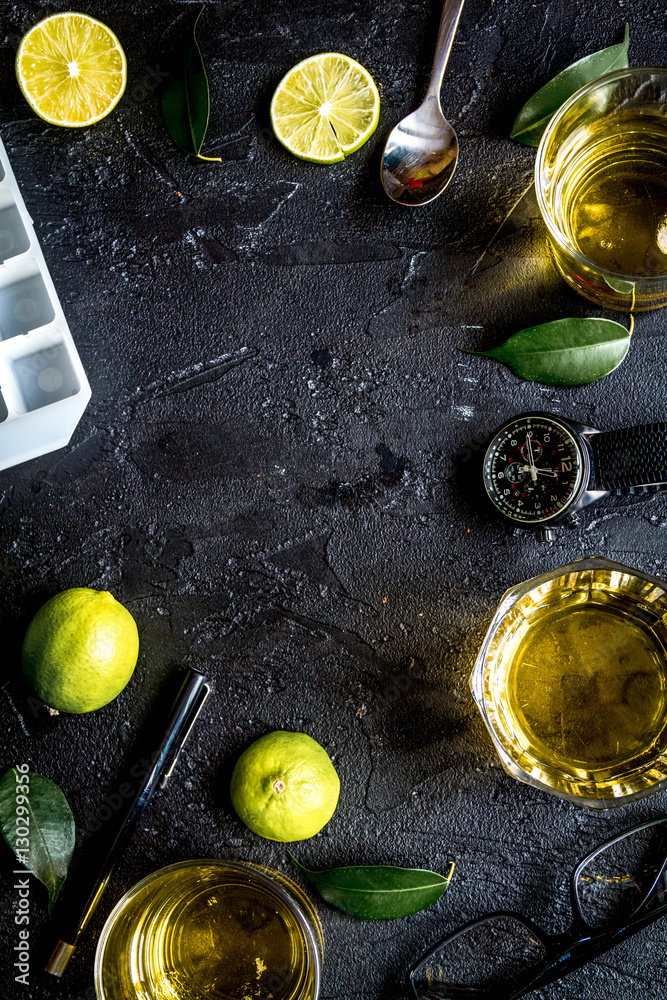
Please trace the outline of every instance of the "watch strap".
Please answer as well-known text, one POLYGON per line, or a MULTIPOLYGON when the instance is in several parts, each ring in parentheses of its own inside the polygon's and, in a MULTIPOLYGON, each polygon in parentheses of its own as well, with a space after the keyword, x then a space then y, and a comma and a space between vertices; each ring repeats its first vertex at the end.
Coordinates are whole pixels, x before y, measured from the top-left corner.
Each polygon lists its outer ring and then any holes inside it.
POLYGON ((660 422, 594 434, 589 440, 592 453, 592 474, 589 489, 614 492, 656 492, 667 485, 667 422, 660 422))

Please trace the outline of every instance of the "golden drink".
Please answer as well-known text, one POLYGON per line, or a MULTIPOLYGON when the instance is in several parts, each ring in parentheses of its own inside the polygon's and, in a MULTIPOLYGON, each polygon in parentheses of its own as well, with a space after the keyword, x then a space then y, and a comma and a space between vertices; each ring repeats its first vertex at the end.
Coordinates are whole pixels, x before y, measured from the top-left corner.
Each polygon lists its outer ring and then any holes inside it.
POLYGON ((548 230, 556 264, 563 277, 579 293, 601 305, 628 311, 656 308, 667 304, 667 70, 634 68, 616 71, 591 82, 562 106, 545 131, 538 152, 535 174, 537 199, 548 230))
POLYGON ((513 587, 504 596, 477 659, 471 679, 472 692, 507 772, 524 781, 587 806, 605 809, 667 786, 667 583, 599 557, 591 557, 513 587))
POLYGON ((299 888, 280 874, 251 865, 227 862, 201 861, 173 865, 140 882, 115 909, 103 931, 96 958, 96 985, 99 997, 105 1000, 272 1000, 316 1000, 322 942, 320 925, 312 906, 299 888))
POLYGON ((653 754, 657 745, 664 746, 667 710, 665 629, 663 623, 655 631, 644 625, 615 602, 606 604, 602 591, 595 601, 580 605, 564 600, 564 607, 545 608, 537 613, 529 631, 505 654, 509 657, 506 694, 509 709, 519 734, 530 744, 534 755, 548 767, 563 765, 589 771, 636 764, 644 756, 653 754))
POLYGON ((592 262, 621 275, 644 277, 665 274, 667 270, 667 118, 654 115, 629 114, 618 118, 611 133, 604 122, 582 130, 580 155, 574 159, 561 180, 561 215, 564 229, 577 249, 592 262))

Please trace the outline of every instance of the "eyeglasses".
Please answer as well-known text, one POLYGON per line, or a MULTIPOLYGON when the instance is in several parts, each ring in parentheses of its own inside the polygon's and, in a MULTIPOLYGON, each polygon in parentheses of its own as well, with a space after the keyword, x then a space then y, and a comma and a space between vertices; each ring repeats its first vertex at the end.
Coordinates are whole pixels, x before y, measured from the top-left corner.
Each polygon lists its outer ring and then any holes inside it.
POLYGON ((667 816, 634 827, 604 843, 578 863, 569 880, 573 921, 569 929, 558 935, 548 934, 527 918, 513 911, 499 911, 474 920, 444 939, 413 966, 407 977, 413 996, 420 1000, 475 1000, 492 996, 495 1000, 515 1000, 560 978, 594 959, 667 913, 667 816))

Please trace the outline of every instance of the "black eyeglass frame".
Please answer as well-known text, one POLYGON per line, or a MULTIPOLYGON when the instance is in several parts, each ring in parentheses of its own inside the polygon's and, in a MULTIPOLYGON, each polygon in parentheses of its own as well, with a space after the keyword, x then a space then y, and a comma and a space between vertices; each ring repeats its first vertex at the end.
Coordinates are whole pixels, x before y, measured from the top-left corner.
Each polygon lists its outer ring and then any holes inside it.
POLYGON ((514 911, 494 911, 469 922, 443 939, 416 962, 408 972, 408 983, 416 1000, 426 1000, 437 996, 438 1000, 476 1000, 492 996, 496 1000, 514 1000, 557 980, 595 959, 650 924, 667 914, 667 900, 652 907, 659 894, 667 888, 663 881, 667 871, 667 841, 664 848, 664 855, 651 886, 631 913, 616 923, 602 929, 592 928, 584 918, 577 889, 580 874, 587 865, 609 847, 643 830, 663 825, 667 836, 667 815, 628 829, 600 845, 577 864, 570 877, 570 899, 573 916, 572 925, 559 935, 548 934, 528 918, 514 911), (489 988, 469 987, 438 982, 437 993, 425 993, 418 990, 413 978, 417 970, 441 949, 472 928, 494 918, 508 917, 517 921, 532 933, 545 949, 545 958, 532 971, 521 985, 504 992, 499 992, 497 985, 489 988))

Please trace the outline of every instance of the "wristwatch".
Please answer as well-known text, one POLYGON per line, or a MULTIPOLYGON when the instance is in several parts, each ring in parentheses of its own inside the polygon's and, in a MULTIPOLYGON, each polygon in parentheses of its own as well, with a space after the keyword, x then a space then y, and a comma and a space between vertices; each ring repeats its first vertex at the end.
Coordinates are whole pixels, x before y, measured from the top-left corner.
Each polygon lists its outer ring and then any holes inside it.
POLYGON ((653 494, 667 489, 667 422, 659 422, 610 431, 605 431, 543 412, 519 414, 495 432, 487 448, 483 463, 483 477, 486 493, 496 511, 515 526, 537 530, 543 540, 552 540, 554 526, 578 523, 578 510, 611 494, 653 494))

